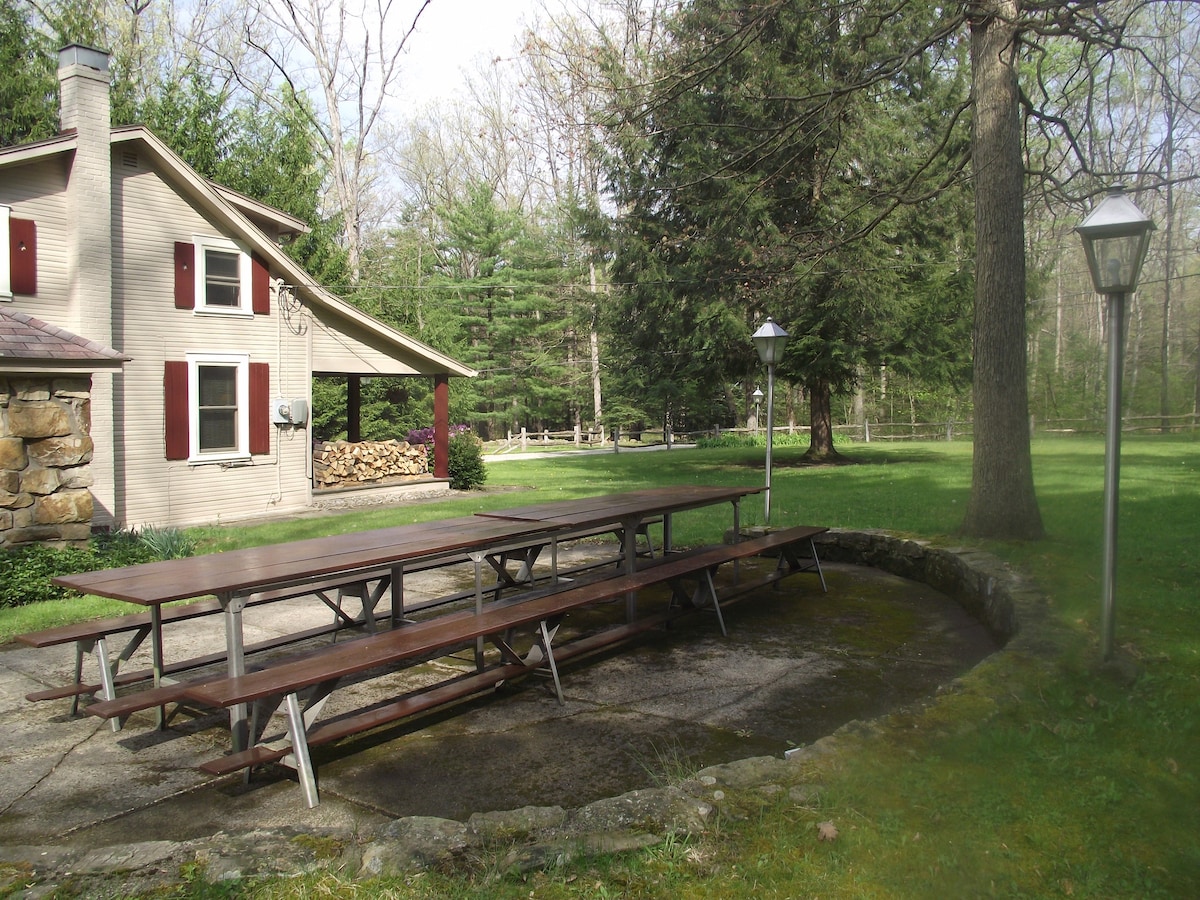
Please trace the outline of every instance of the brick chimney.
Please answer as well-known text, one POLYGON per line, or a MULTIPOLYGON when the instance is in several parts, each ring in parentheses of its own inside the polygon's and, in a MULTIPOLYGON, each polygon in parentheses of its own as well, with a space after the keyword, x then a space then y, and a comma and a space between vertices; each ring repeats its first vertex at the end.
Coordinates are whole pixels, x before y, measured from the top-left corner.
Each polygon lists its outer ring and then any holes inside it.
MULTIPOLYGON (((77 145, 69 165, 66 190, 68 291, 69 329, 106 347, 113 347, 113 229, 109 53, 74 43, 59 51, 58 76, 60 87, 60 127, 63 132, 75 131, 77 145)), ((93 376, 91 396, 91 432, 96 443, 92 467, 95 506, 94 525, 107 524, 115 507, 114 376, 111 372, 98 372, 93 376)))
POLYGON ((104 131, 106 142, 110 121, 109 83, 109 53, 74 43, 60 50, 58 72, 61 90, 60 97, 60 127, 62 131, 87 129, 93 127, 104 131))
POLYGON ((60 85, 60 125, 63 132, 76 132, 76 148, 68 175, 67 202, 69 227, 70 303, 76 332, 111 347, 112 222, 111 207, 112 188, 110 138, 109 58, 107 53, 79 45, 70 45, 60 51, 58 74, 60 85))

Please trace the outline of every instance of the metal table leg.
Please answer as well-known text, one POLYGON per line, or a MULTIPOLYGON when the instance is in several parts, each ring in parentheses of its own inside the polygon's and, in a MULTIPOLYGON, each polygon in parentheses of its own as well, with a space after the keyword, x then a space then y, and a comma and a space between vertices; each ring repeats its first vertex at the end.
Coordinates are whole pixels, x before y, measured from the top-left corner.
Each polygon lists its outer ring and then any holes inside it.
MULTIPOLYGON (((227 646, 227 673, 232 679, 245 674, 244 644, 242 614, 245 603, 245 598, 226 593, 218 596, 224 612, 227 646)), ((233 751, 239 752, 248 748, 249 729, 248 718, 248 705, 244 702, 230 707, 230 726, 233 751)))

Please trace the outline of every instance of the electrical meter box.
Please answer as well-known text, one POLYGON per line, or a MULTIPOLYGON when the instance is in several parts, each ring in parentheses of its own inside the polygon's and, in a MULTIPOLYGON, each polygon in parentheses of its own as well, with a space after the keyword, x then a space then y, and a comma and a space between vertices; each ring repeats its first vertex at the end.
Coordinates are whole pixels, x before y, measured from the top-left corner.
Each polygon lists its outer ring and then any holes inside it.
POLYGON ((271 420, 273 424, 301 426, 306 425, 309 417, 309 406, 307 400, 301 399, 276 398, 271 401, 270 408, 271 420))

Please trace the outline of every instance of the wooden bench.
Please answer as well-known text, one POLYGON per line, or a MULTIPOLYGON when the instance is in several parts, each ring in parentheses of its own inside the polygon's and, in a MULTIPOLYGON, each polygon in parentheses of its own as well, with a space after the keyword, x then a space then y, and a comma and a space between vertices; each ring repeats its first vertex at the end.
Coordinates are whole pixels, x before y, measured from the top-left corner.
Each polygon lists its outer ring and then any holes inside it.
POLYGON ((517 599, 492 603, 481 612, 461 611, 318 650, 299 658, 280 661, 243 676, 190 683, 182 693, 186 699, 216 708, 255 703, 249 747, 203 764, 201 769, 217 776, 274 761, 286 760, 296 769, 309 808, 319 802, 309 747, 336 740, 490 688, 507 679, 535 668, 548 668, 560 703, 562 696, 550 623, 571 611, 664 583, 672 588, 672 608, 713 606, 725 634, 718 590, 712 577, 722 565, 752 556, 778 554, 776 569, 752 586, 737 585, 739 594, 797 572, 815 571, 826 588, 812 538, 828 529, 821 527, 797 527, 769 533, 735 544, 718 546, 656 560, 633 573, 577 583, 566 583, 517 599), (322 722, 316 721, 324 704, 341 679, 417 659, 437 657, 487 636, 501 649, 503 665, 322 722), (542 660, 526 663, 500 636, 533 624, 542 660), (287 731, 280 742, 261 741, 266 718, 281 700, 286 706, 287 731), (299 693, 311 690, 313 695, 302 706, 299 693), (264 714, 260 708, 265 700, 275 702, 264 714), (797 553, 806 546, 809 556, 797 553))
MULTIPOLYGON (((151 681, 156 677, 152 669, 120 670, 120 665, 130 659, 151 633, 153 627, 149 610, 122 616, 80 622, 15 636, 17 641, 31 647, 40 648, 75 643, 74 680, 68 684, 28 693, 26 699, 32 702, 72 698, 71 715, 78 714, 80 696, 98 694, 113 719, 114 731, 120 728, 120 717, 179 699, 181 689, 171 684, 160 684, 149 690, 117 697, 116 689, 151 681), (84 681, 84 660, 90 654, 95 654, 99 676, 99 682, 84 681), (109 639, 128 634, 125 645, 114 657, 109 646, 109 639)), ((381 577, 380 573, 356 573, 352 579, 341 578, 253 594, 244 604, 249 607, 302 596, 316 595, 335 611, 333 626, 314 628, 261 642, 246 648, 247 653, 262 652, 334 632, 342 628, 366 625, 372 631, 375 625, 374 604, 368 582, 381 577), (364 621, 354 619, 341 610, 341 593, 354 591, 364 602, 364 621), (335 590, 340 593, 335 600, 330 596, 335 590)), ((178 623, 222 613, 221 603, 214 598, 189 603, 162 607, 161 624, 178 623)), ((226 658, 223 652, 163 664, 159 676, 170 676, 218 663, 226 658)))

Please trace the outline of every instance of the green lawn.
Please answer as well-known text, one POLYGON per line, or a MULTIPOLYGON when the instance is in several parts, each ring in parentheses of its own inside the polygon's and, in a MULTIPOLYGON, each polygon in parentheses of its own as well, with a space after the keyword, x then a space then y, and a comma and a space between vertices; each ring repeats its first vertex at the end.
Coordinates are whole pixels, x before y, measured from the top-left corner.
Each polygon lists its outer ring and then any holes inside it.
MULTIPOLYGON (((485 861, 471 871, 357 885, 334 874, 237 888, 252 896, 535 897, 855 897, 1200 897, 1200 599, 1196 539, 1200 531, 1200 441, 1192 437, 1126 437, 1122 466, 1117 626, 1120 666, 1102 667, 1098 655, 1103 439, 1087 437, 1038 440, 1034 445, 1036 485, 1049 537, 1037 543, 981 545, 1029 572, 1046 590, 1061 625, 1045 658, 985 662, 933 708, 900 717, 850 759, 825 763, 810 774, 824 788, 810 806, 772 802, 699 838, 529 876, 508 875, 485 861), (829 820, 839 829, 837 841, 818 842, 816 825, 829 820)), ((919 443, 845 447, 855 466, 800 467, 802 448, 776 450, 771 523, 887 529, 953 545, 971 483, 969 444, 919 443)), ((462 514, 483 509, 668 483, 761 483, 761 450, 678 451, 490 463, 488 491, 465 499, 244 528, 202 529, 196 535, 209 550, 462 514)), ((684 544, 718 539, 728 517, 699 511, 679 516, 675 535, 684 544)), ((749 498, 742 509, 745 525, 762 521, 761 498, 749 498)), ((216 896, 223 890, 198 883, 190 896, 216 896)))

